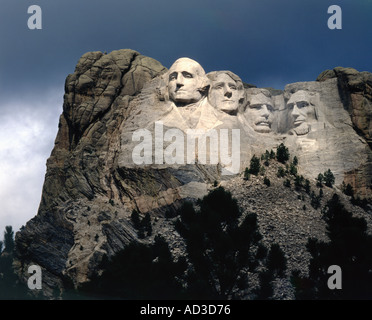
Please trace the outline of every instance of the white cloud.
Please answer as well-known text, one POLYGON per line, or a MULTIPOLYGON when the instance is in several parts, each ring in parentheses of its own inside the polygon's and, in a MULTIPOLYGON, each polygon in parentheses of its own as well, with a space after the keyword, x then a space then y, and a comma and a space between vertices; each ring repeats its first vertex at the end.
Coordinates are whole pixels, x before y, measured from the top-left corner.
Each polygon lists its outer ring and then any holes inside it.
POLYGON ((36 214, 40 202, 42 187, 46 170, 46 161, 53 147, 58 127, 59 116, 62 111, 63 91, 51 90, 44 94, 40 98, 30 97, 13 100, 0 107, 1 112, 0 117, 0 240, 3 240, 3 232, 6 225, 12 225, 15 232, 36 214))

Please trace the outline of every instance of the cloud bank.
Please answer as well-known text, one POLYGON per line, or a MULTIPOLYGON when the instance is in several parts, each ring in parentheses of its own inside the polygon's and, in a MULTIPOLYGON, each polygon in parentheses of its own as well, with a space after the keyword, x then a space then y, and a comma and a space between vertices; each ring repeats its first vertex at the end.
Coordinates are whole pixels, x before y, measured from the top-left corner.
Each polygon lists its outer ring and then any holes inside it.
POLYGON ((0 123, 0 195, 0 240, 2 240, 3 232, 6 225, 12 225, 14 230, 17 230, 29 220, 36 215, 41 197, 42 187, 46 170, 46 161, 50 154, 53 147, 55 137, 57 132, 59 115, 62 110, 62 101, 63 93, 59 89, 50 91, 40 97, 30 96, 25 99, 18 98, 1 106, 0 123))

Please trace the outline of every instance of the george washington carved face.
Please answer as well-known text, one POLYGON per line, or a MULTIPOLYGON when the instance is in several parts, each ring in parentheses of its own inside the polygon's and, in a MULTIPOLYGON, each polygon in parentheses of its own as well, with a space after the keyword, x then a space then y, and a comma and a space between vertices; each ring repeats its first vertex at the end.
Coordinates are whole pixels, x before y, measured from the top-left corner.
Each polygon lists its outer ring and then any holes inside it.
POLYGON ((181 58, 176 60, 169 70, 168 73, 168 90, 169 98, 178 106, 183 106, 189 104, 194 103, 200 100, 203 96, 203 90, 206 83, 205 71, 200 64, 193 60, 188 58, 181 58))

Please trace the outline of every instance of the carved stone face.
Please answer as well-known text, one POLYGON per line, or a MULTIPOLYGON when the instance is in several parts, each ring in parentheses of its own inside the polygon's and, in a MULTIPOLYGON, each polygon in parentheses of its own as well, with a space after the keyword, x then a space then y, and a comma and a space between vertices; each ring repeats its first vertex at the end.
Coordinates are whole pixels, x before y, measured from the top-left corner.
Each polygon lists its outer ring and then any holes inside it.
POLYGON ((230 77, 227 73, 219 73, 216 78, 212 83, 209 92, 208 99, 211 105, 217 109, 223 111, 227 113, 236 113, 239 106, 240 100, 242 99, 244 92, 239 86, 237 82, 230 77))
POLYGON ((205 74, 204 70, 200 65, 200 64, 193 60, 188 58, 180 58, 173 64, 169 70, 168 87, 169 98, 173 101, 178 105, 185 105, 199 101, 203 96, 201 92, 205 79, 205 74))
POLYGON ((306 91, 300 90, 293 94, 287 103, 292 119, 293 126, 295 131, 297 135, 302 135, 307 134, 310 130, 310 123, 316 121, 316 116, 314 106, 310 103, 310 99, 309 95, 306 91))
POLYGON ((247 120, 250 125, 256 132, 263 133, 267 133, 271 132, 271 128, 273 113, 273 103, 271 98, 262 93, 258 93, 250 98, 250 102, 245 111, 245 116, 247 120))

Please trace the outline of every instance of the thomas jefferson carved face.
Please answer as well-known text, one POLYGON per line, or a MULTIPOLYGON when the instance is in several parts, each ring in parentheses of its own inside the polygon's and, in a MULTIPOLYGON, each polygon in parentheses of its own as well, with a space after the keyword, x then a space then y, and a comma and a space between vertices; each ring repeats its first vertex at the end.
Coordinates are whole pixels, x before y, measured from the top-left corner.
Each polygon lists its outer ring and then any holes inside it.
POLYGON ((172 65, 168 72, 169 75, 168 80, 168 91, 170 100, 174 101, 178 106, 182 106, 199 101, 203 95, 202 91, 205 83, 205 73, 204 69, 200 65, 200 64, 193 60, 188 58, 180 58, 172 65))
POLYGON ((243 84, 240 78, 230 72, 223 72, 215 72, 208 76, 211 80, 211 85, 208 96, 209 103, 215 108, 230 114, 236 114, 240 103, 244 100, 244 89, 243 84))
POLYGON ((295 131, 297 135, 302 135, 307 134, 310 130, 310 124, 317 120, 314 106, 311 102, 311 100, 308 92, 303 90, 299 90, 292 95, 287 103, 287 105, 290 111, 292 119, 292 123, 295 131))
POLYGON ((269 93, 265 94, 262 92, 252 95, 249 99, 249 103, 246 108, 245 113, 245 117, 250 125, 256 132, 263 133, 267 133, 271 132, 271 128, 273 113, 273 103, 269 93))

